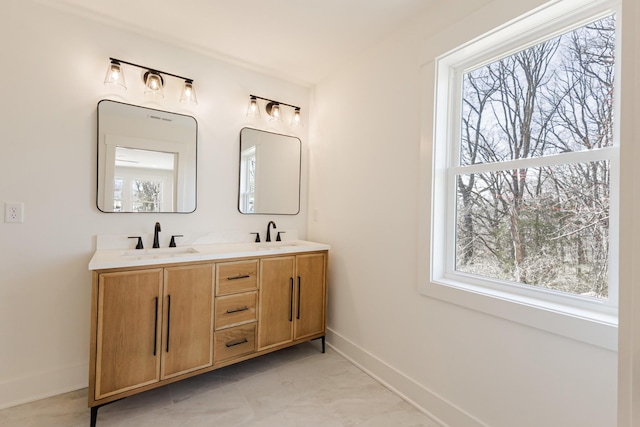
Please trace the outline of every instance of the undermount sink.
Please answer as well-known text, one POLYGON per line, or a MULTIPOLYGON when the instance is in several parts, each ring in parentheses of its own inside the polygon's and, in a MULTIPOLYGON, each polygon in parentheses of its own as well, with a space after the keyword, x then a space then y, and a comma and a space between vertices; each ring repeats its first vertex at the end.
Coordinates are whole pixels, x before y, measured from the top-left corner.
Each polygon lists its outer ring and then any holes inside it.
POLYGON ((166 248, 144 249, 127 250, 120 253, 120 255, 124 257, 135 257, 139 259, 144 258, 162 258, 182 256, 190 255, 199 253, 199 251, 192 247, 178 247, 174 248, 166 248))
POLYGON ((292 241, 286 242, 288 241, 283 241, 279 242, 267 242, 258 244, 257 247, 258 250, 265 250, 280 249, 289 248, 293 247, 300 246, 299 242, 292 241))

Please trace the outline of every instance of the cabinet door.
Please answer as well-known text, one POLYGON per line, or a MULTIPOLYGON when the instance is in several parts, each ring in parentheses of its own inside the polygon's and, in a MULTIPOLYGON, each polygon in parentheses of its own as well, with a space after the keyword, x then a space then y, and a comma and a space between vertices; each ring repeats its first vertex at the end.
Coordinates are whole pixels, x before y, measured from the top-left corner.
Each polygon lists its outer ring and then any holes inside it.
POLYGON ((159 350, 160 336, 159 319, 162 308, 161 294, 162 290, 162 268, 136 271, 99 274, 98 288, 95 398, 100 399, 122 392, 159 381, 160 363, 159 350))
POLYGON ((293 336, 293 303, 294 281, 294 269, 295 257, 285 257, 260 259, 260 295, 258 344, 259 350, 274 346, 291 341, 293 336))
POLYGON ((325 332, 325 303, 326 299, 325 284, 325 254, 309 254, 296 256, 296 309, 294 327, 294 338, 299 339, 319 333, 325 332))
POLYGON ((213 339, 213 265, 200 265, 196 266, 165 267, 164 280, 164 306, 161 379, 165 379, 213 365, 213 339))

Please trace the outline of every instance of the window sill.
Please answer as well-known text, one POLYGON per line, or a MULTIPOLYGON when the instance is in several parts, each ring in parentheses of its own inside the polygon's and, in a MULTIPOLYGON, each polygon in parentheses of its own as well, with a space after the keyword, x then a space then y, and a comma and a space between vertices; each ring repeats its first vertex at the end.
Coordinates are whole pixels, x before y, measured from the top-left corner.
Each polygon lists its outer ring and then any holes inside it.
POLYGON ((601 313, 590 310, 550 302, 539 299, 517 295, 470 284, 460 282, 445 278, 436 280, 420 286, 420 292, 424 295, 443 301, 552 333, 613 351, 617 351, 618 345, 618 335, 617 316, 613 314, 601 313))

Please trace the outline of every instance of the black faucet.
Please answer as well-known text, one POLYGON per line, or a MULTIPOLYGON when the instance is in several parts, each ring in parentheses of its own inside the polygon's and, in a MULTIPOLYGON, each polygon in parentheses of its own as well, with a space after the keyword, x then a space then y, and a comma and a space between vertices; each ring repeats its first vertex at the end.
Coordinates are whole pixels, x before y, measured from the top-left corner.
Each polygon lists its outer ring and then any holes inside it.
POLYGON ((158 248, 160 247, 159 242, 159 237, 158 235, 161 230, 161 227, 159 222, 156 222, 155 224, 154 231, 154 235, 153 248, 158 248))
POLYGON ((276 229, 277 228, 275 222, 273 221, 269 221, 268 225, 266 238, 266 242, 271 242, 270 228, 272 224, 274 229, 276 229))

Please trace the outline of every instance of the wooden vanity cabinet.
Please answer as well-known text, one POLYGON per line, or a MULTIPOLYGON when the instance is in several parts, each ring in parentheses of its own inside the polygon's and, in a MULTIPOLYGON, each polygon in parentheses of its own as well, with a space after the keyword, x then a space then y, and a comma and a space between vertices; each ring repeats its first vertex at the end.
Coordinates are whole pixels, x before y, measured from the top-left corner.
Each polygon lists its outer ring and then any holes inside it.
POLYGON ((292 342, 324 334, 325 329, 326 285, 325 275, 326 253, 313 253, 290 256, 260 259, 260 300, 258 330, 258 350, 262 350, 292 342))
POLYGON ((89 405, 91 409, 91 427, 96 425, 98 408, 113 401, 315 338, 322 338, 324 352, 327 251, 319 251, 282 256, 271 255, 262 257, 217 261, 120 268, 93 271, 89 388, 89 405))

